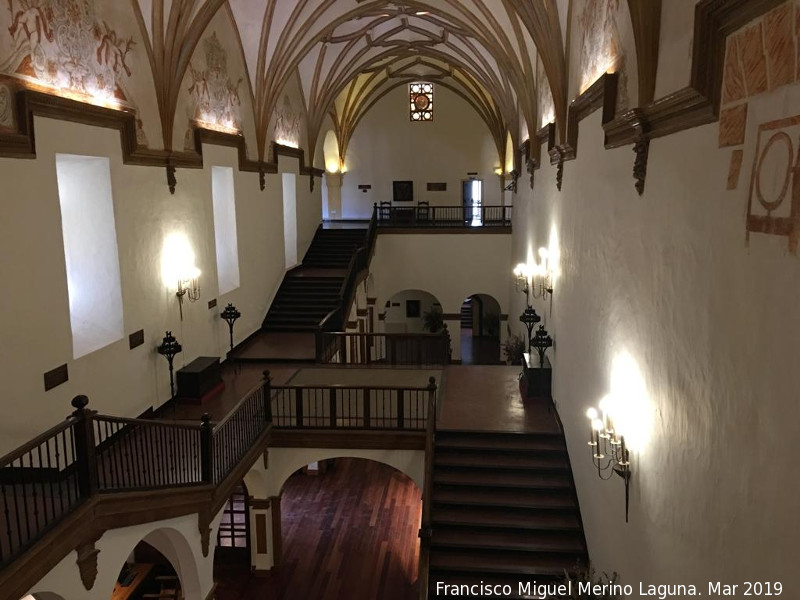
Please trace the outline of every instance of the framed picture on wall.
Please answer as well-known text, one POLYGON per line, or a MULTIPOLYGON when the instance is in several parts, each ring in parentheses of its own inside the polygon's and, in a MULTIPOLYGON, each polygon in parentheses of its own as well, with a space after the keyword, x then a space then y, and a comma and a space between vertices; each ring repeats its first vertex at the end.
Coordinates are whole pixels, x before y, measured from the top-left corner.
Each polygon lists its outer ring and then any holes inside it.
POLYGON ((406 318, 420 318, 421 314, 421 305, 420 300, 406 300, 406 318))
POLYGON ((413 202, 413 181, 393 181, 393 202, 413 202))

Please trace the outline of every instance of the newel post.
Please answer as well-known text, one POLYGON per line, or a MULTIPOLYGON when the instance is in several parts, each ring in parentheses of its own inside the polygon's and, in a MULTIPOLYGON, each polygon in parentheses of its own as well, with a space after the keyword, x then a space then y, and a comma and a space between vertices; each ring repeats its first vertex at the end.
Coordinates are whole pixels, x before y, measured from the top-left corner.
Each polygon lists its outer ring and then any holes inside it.
POLYGON ((436 380, 432 375, 429 379, 428 392, 429 390, 429 397, 428 418, 432 420, 432 425, 431 430, 435 432, 436 414, 436 403, 437 387, 436 380))
POLYGON ((78 420, 73 429, 75 448, 75 463, 77 467, 79 492, 82 498, 87 498, 93 495, 97 488, 98 478, 95 439, 92 419, 94 412, 85 408, 89 402, 88 397, 84 395, 78 395, 72 400, 71 404, 76 410, 71 414, 78 420))
POLYGON ((204 483, 213 483, 213 427, 211 423, 211 418, 208 413, 204 413, 201 418, 200 443, 201 467, 201 478, 204 483))
POLYGON ((271 398, 271 376, 269 370, 263 370, 263 397, 265 419, 267 423, 272 423, 271 398))

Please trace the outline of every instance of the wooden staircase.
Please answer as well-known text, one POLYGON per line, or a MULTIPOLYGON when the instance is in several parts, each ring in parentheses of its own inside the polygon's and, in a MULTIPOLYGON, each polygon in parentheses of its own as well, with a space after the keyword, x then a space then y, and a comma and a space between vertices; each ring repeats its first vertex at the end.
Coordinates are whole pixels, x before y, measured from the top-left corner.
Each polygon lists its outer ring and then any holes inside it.
POLYGON ((364 245, 367 229, 327 229, 319 228, 301 266, 287 273, 262 325, 262 329, 268 331, 312 331, 317 329, 320 323, 329 313, 337 308, 342 300, 341 295, 348 268, 357 248, 364 245))
POLYGON ((436 597, 436 584, 509 584, 517 599, 518 583, 536 580, 541 583, 561 581, 565 572, 587 565, 587 554, 582 524, 563 434, 536 434, 439 430, 436 434, 433 473, 429 584, 429 597, 436 597))

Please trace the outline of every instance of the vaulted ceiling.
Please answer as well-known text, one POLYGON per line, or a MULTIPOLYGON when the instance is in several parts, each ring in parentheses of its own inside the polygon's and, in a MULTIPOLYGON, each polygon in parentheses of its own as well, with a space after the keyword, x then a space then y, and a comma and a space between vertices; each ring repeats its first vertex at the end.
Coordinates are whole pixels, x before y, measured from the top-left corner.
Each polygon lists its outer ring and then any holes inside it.
POLYGON ((563 44, 556 0, 405 0, 401 2, 374 0, 135 0, 141 25, 148 37, 148 54, 155 78, 165 142, 169 144, 180 85, 196 45, 217 10, 227 10, 236 27, 249 74, 260 156, 266 148, 269 122, 286 83, 298 72, 307 109, 309 148, 315 148, 326 117, 332 117, 343 155, 350 136, 365 112, 393 88, 419 78, 430 79, 454 91, 472 105, 489 128, 502 156, 509 131, 515 137, 521 117, 532 132, 538 123, 535 83, 536 59, 541 59, 553 96, 557 123, 563 134, 566 117, 566 74, 563 44))

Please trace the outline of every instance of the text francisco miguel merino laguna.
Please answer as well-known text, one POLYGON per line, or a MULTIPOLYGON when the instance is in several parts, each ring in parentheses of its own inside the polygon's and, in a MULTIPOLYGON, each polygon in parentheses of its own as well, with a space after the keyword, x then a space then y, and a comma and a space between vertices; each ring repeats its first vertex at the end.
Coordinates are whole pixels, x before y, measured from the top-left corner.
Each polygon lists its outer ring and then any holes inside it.
MULTIPOLYGON (((519 582, 517 591, 510 585, 495 585, 482 582, 472 585, 455 585, 437 581, 435 588, 437 597, 507 597, 513 594, 539 600, 562 598, 573 598, 574 590, 581 596, 610 596, 629 597, 634 594, 634 585, 600 584, 589 582, 569 582, 558 584, 539 584, 535 582, 519 582)), ((708 594, 712 596, 761 595, 780 596, 783 590, 781 582, 770 582, 760 583, 746 582, 730 585, 719 582, 708 582, 708 594)), ((639 583, 638 596, 648 596, 662 600, 669 598, 680 598, 703 595, 695 585, 650 585, 639 583)))

